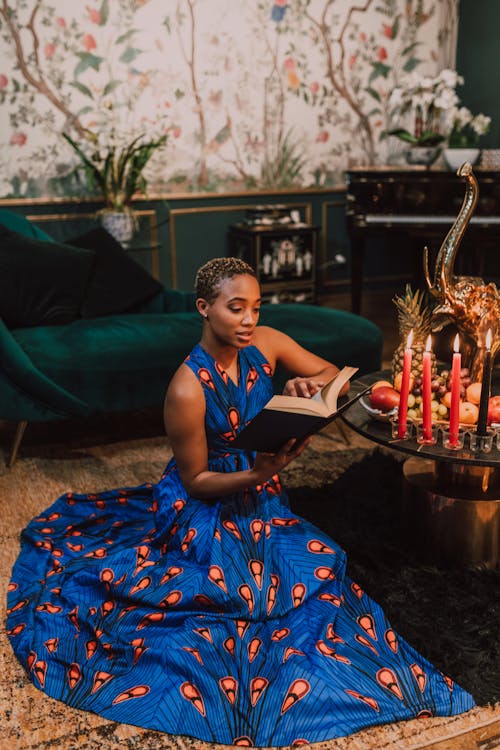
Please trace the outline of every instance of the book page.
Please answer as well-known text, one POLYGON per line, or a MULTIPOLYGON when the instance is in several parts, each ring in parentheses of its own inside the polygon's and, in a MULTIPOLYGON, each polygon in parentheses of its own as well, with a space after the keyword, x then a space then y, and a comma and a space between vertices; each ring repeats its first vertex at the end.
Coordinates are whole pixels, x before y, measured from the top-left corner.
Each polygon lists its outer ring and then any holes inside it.
POLYGON ((346 382, 357 372, 359 368, 346 366, 317 393, 313 398, 315 400, 322 401, 325 406, 327 414, 333 414, 337 409, 337 404, 339 393, 346 382))
POLYGON ((266 404, 266 408, 271 409, 315 415, 327 417, 336 411, 338 395, 344 384, 351 378, 354 373, 358 371, 358 368, 346 366, 339 373, 311 398, 281 395, 276 395, 266 404))
POLYGON ((284 411, 302 413, 311 415, 328 416, 328 411, 325 405, 322 401, 315 401, 311 398, 283 395, 274 395, 264 408, 279 411, 284 411))

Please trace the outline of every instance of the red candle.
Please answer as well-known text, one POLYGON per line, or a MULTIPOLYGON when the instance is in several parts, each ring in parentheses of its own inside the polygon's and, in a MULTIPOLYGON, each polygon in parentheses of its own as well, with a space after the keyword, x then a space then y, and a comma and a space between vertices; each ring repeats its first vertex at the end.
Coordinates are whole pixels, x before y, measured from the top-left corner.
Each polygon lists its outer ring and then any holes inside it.
POLYGON ((411 330, 408 335, 406 347, 404 353, 402 377, 400 396, 398 411, 398 439, 402 439, 406 438, 407 420, 408 402, 412 356, 412 351, 411 347, 413 338, 413 330, 411 330))
POLYGON ((458 443, 460 394, 461 384, 460 372, 461 368, 461 355, 459 349, 459 335, 457 334, 454 341, 454 351, 452 365, 451 400, 450 407, 449 430, 449 442, 451 447, 455 447, 458 443))
POLYGON ((431 381, 432 377, 431 368, 431 337, 429 334, 426 344, 426 348, 423 354, 422 389, 422 414, 423 418, 422 427, 422 431, 423 439, 427 441, 432 441, 432 417, 431 402, 432 398, 431 381))

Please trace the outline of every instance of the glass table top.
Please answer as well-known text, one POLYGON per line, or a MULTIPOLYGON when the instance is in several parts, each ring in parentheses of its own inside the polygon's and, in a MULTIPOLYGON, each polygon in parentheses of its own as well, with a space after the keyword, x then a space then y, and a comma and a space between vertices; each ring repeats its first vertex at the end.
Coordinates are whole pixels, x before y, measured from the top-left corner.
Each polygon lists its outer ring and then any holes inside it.
MULTIPOLYGON (((488 453, 472 451, 469 446, 469 435, 466 434, 463 448, 458 450, 451 450, 443 447, 442 436, 443 431, 439 430, 437 445, 418 445, 416 438, 415 429, 413 429, 411 438, 404 440, 392 438, 390 421, 380 421, 372 417, 358 400, 353 403, 342 415, 346 424, 363 436, 379 444, 407 454, 428 459, 479 466, 500 466, 500 451, 497 447, 497 439, 500 439, 500 434, 495 437, 492 450, 488 453)), ((364 376, 351 382, 351 394, 355 395, 365 389, 369 385, 381 380, 391 379, 389 371, 379 371, 364 376)), ((471 426, 472 433, 475 426, 471 426)), ((368 393, 365 398, 368 399, 368 393)))

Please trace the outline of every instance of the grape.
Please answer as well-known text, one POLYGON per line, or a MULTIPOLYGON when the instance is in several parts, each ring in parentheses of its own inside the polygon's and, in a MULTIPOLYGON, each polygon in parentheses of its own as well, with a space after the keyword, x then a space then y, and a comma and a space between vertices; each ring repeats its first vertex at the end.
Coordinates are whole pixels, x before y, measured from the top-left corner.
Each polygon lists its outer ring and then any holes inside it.
POLYGON ((460 389, 460 397, 463 401, 464 398, 465 400, 466 390, 464 386, 461 386, 460 389))
POLYGON ((451 390, 451 387, 452 381, 451 377, 449 377, 446 382, 446 386, 447 390, 451 390))
POLYGON ((447 407, 443 404, 439 404, 438 408, 437 412, 438 411, 439 416, 446 416, 446 415, 448 411, 447 407))
POLYGON ((465 368, 461 368, 460 373, 461 377, 465 377, 469 375, 469 368, 463 367, 465 368))
POLYGON ((413 391, 413 395, 417 397, 421 396, 422 391, 421 387, 414 387, 413 391))
POLYGON ((441 385, 438 390, 437 393, 440 399, 441 398, 446 394, 447 390, 447 389, 445 385, 441 385))
POLYGON ((461 382, 464 387, 467 388, 471 383, 472 382, 470 377, 464 377, 466 378, 462 378, 461 382))
POLYGON ((444 369, 441 373, 441 378, 444 380, 446 380, 450 375, 449 371, 445 370, 444 369))
POLYGON ((414 386, 419 387, 421 387, 422 383, 423 382, 421 377, 416 377, 414 381, 414 386))
POLYGON ((433 400, 431 402, 431 411, 433 412, 437 412, 439 407, 439 403, 437 401, 433 400))
POLYGON ((431 382, 431 391, 433 392, 437 392, 440 386, 440 382, 437 380, 435 380, 431 382))

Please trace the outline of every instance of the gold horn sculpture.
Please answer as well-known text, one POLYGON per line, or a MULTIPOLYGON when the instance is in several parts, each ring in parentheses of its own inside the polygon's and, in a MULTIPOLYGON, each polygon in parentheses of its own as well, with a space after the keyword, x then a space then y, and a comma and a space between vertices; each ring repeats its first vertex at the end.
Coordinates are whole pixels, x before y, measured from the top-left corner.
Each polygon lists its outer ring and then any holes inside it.
POLYGON ((438 303, 432 313, 434 322, 433 329, 440 330, 447 322, 453 322, 461 334, 467 338, 472 344, 471 360, 469 364, 472 379, 478 382, 481 378, 483 366, 486 335, 489 328, 492 332, 492 358, 500 347, 500 293, 494 283, 485 283, 482 278, 473 276, 454 276, 454 265, 458 248, 468 226, 477 202, 479 191, 478 184, 470 163, 466 162, 457 170, 457 175, 465 179, 466 187, 464 199, 458 215, 441 246, 436 259, 433 281, 429 275, 428 249, 424 247, 424 273, 429 290, 438 303))

